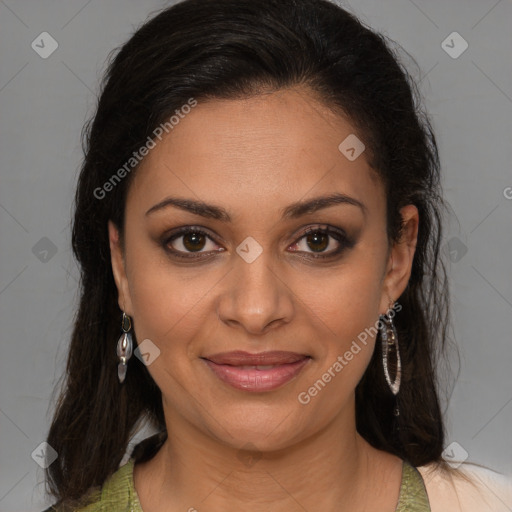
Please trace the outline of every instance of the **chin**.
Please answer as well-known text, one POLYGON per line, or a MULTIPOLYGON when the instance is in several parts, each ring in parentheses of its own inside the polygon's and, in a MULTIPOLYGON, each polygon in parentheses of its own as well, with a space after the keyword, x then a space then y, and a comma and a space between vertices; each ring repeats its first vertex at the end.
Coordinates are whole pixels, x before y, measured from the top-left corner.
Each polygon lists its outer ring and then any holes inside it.
POLYGON ((299 432, 293 426, 294 422, 290 415, 284 422, 282 417, 273 421, 266 420, 262 417, 259 421, 252 424, 246 422, 242 425, 224 424, 225 429, 216 429, 218 436, 223 443, 239 450, 243 450, 265 452, 271 452, 285 449, 297 442, 301 437, 299 432))

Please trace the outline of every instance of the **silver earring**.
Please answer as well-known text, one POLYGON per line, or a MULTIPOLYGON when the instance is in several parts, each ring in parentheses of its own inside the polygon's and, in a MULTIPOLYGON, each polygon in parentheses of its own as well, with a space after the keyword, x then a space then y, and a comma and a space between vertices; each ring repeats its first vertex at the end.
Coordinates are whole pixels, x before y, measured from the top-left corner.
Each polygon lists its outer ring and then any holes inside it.
POLYGON ((393 394, 397 395, 400 389, 401 375, 401 365, 397 333, 391 317, 386 314, 384 315, 380 315, 379 329, 381 333, 381 337, 384 373, 386 380, 393 394), (388 360, 390 353, 394 351, 395 352, 396 362, 396 372, 394 380, 392 381, 389 373, 388 360))
POLYGON ((127 362, 131 357, 133 349, 133 344, 131 330, 131 318, 123 312, 122 325, 123 333, 119 339, 117 345, 117 354, 119 359, 118 370, 119 383, 123 383, 125 379, 127 370, 127 362))

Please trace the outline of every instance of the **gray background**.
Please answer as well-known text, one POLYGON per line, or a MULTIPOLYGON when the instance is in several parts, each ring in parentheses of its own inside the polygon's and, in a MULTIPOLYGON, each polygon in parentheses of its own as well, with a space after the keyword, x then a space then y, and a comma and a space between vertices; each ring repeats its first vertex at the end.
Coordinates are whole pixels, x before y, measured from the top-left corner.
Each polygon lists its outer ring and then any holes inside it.
MULTIPOLYGON (((63 372, 76 298, 78 272, 71 255, 69 225, 74 187, 81 156, 80 133, 84 121, 93 111, 98 84, 108 52, 122 43, 150 13, 170 3, 153 0, 66 0, 0 0, 0 167, 1 177, 0 200, 0 306, 1 310, 0 403, 0 511, 39 511, 48 506, 43 493, 43 471, 30 456, 46 436, 51 415, 53 387, 63 372), (30 45, 45 30, 59 43, 56 51, 44 60, 30 45)), ((465 457, 505 473, 512 474, 512 354, 511 347, 512 289, 512 199, 511 147, 512 120, 512 3, 508 0, 386 0, 353 0, 345 5, 373 27, 400 43, 417 61, 421 69, 410 68, 420 83, 440 143, 445 193, 454 213, 445 233, 443 247, 452 260, 449 268, 452 290, 453 330, 461 352, 460 375, 449 380, 448 435, 449 455, 465 457), (449 56, 440 44, 455 30, 470 44, 467 50, 456 59, 449 56)), ((453 52, 461 48, 459 42, 448 40, 453 52)))

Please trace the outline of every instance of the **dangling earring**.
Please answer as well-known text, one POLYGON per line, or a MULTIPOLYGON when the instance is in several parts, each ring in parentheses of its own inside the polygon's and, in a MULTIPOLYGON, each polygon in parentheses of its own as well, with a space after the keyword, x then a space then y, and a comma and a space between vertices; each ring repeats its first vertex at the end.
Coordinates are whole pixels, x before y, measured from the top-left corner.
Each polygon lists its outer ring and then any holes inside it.
MULTIPOLYGON (((382 321, 378 323, 381 334, 382 349, 383 361, 384 375, 392 393, 396 396, 399 392, 401 379, 401 365, 397 333, 391 317, 388 313, 384 315, 379 315, 382 321), (389 372, 388 362, 389 354, 394 351, 395 352, 396 362, 396 372, 394 380, 392 382, 389 372)), ((397 414, 396 409, 394 414, 397 414)))
POLYGON ((123 383, 125 379, 127 370, 127 361, 131 358, 133 347, 132 335, 129 331, 131 330, 131 319, 123 311, 122 326, 123 333, 119 339, 117 345, 117 354, 119 358, 118 373, 119 382, 123 383))

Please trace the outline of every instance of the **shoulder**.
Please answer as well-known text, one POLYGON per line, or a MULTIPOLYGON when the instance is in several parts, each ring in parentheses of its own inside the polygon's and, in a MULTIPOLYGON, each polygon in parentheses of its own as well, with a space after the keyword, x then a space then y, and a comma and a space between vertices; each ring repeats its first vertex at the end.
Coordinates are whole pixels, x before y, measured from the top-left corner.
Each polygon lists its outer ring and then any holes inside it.
POLYGON ((77 503, 65 506, 57 504, 42 512, 98 512, 120 510, 129 510, 134 503, 132 480, 134 460, 130 459, 127 463, 118 468, 116 472, 111 475, 100 488, 93 489, 77 503))
POLYGON ((138 443, 132 450, 127 462, 119 467, 103 485, 101 488, 95 488, 77 504, 65 507, 57 503, 42 512, 98 512, 119 510, 133 510, 133 512, 141 512, 141 506, 134 486, 133 477, 133 469, 135 462, 143 462, 153 457, 163 444, 167 438, 167 431, 163 430, 154 434, 138 443))
POLYGON ((457 469, 451 468, 446 469, 439 465, 433 463, 417 468, 423 478, 429 499, 432 512, 443 512, 447 510, 455 512, 481 512, 485 511, 500 512, 510 512, 512 508, 512 477, 504 475, 478 465, 469 463, 463 463, 457 469))

